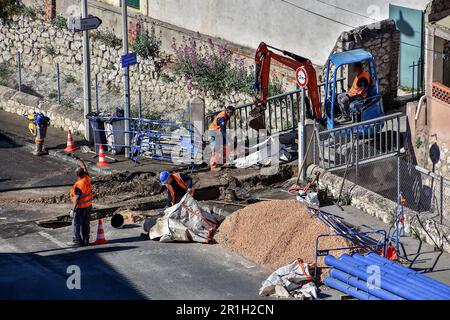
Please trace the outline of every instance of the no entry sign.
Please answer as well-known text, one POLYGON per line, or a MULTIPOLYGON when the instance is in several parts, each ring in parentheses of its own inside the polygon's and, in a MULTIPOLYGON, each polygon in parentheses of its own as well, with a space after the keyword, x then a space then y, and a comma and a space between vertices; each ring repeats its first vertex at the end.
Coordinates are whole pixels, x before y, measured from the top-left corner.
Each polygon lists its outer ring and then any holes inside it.
POLYGON ((305 68, 303 67, 301 67, 296 70, 296 80, 298 85, 302 88, 306 87, 308 83, 308 75, 305 68))

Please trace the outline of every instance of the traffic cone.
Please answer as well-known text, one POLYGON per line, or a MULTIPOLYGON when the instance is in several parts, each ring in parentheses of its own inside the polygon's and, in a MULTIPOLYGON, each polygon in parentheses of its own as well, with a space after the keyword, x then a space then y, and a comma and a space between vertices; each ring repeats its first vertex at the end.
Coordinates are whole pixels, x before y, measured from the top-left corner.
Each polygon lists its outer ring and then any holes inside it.
POLYGON ((100 145, 99 148, 99 153, 98 157, 99 159, 96 165, 100 167, 109 165, 109 164, 106 160, 106 156, 102 145, 100 145))
POLYGON ((94 241, 94 245, 98 245, 107 244, 108 242, 105 237, 104 232, 102 219, 99 219, 97 233, 97 237, 95 243, 94 241))
POLYGON ((67 147, 63 150, 68 153, 71 152, 75 151, 77 148, 75 147, 73 139, 71 130, 68 130, 67 141, 67 147))

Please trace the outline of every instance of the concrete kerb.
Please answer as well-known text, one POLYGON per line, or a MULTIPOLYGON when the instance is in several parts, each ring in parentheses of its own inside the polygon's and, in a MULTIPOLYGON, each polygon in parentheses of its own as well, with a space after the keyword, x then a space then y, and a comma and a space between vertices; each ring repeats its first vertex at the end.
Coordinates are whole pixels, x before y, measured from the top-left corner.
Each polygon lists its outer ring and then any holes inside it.
MULTIPOLYGON (((35 144, 19 136, 13 134, 9 132, 4 131, 0 129, 0 133, 5 136, 12 141, 21 145, 30 151, 34 150, 35 144)), ((76 160, 61 150, 48 150, 49 155, 62 161, 76 165, 76 160)), ((114 173, 118 171, 105 168, 101 168, 91 164, 91 163, 87 162, 86 165, 90 171, 95 172, 99 174, 106 175, 114 173)))

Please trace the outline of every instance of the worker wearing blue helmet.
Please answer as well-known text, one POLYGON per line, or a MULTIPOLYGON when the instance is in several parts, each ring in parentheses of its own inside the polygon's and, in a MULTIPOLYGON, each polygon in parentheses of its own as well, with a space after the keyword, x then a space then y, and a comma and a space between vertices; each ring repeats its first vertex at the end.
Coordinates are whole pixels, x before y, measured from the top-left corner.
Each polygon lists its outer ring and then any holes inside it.
POLYGON ((195 190, 192 186, 192 180, 190 176, 186 174, 174 173, 170 173, 166 171, 160 172, 160 179, 161 183, 167 188, 167 207, 171 207, 181 201, 181 200, 185 195, 187 193, 191 194, 194 197, 195 190))

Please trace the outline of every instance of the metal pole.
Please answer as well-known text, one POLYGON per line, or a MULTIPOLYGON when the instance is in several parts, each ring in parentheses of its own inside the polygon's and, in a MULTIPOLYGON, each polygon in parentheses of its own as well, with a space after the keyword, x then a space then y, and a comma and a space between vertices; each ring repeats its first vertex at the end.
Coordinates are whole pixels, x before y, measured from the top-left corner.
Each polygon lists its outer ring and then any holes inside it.
POLYGON ((443 224, 443 220, 444 204, 444 178, 441 174, 440 179, 440 223, 443 224))
MULTIPOLYGON (((91 143, 91 134, 90 130, 89 121, 86 117, 89 112, 90 114, 91 108, 91 89, 90 80, 91 82, 90 73, 90 62, 89 39, 89 35, 87 30, 83 32, 83 53, 84 75, 84 113, 85 135, 85 139, 91 143)), ((88 18, 88 7, 87 0, 82 0, 81 2, 82 14, 82 18, 88 18)))
MULTIPOLYGON (((305 146, 306 142, 305 131, 306 133, 305 126, 305 101, 306 97, 305 93, 305 89, 302 89, 301 94, 301 110, 300 115, 299 136, 298 142, 299 154, 299 161, 303 161, 305 157, 305 146)), ((299 171, 299 176, 302 180, 303 181, 305 180, 306 172, 304 166, 302 166, 301 171, 300 173, 299 171)))
MULTIPOLYGON (((130 142, 130 125, 129 121, 130 115, 130 99, 129 76, 129 67, 123 68, 124 86, 124 104, 125 104, 124 108, 125 120, 125 144, 126 146, 125 151, 125 155, 127 158, 130 157, 130 148, 129 150, 130 142)), ((128 54, 128 34, 127 11, 127 0, 122 0, 122 22, 123 44, 123 55, 128 54)))
POLYGON ((139 106, 138 113, 138 118, 141 119, 142 113, 142 96, 141 89, 139 89, 138 92, 138 102, 139 106))
POLYGON ((400 206, 400 195, 401 191, 400 172, 401 167, 400 156, 400 119, 401 118, 397 117, 397 126, 396 141, 397 147, 396 145, 397 151, 397 202, 399 208, 400 206))
POLYGON ((98 83, 98 74, 95 74, 95 96, 96 108, 96 112, 99 113, 99 100, 98 83))
POLYGON ((61 102, 61 95, 60 78, 60 72, 59 63, 56 63, 57 82, 57 99, 59 106, 61 102))
POLYGON ((18 89, 20 93, 22 90, 22 80, 21 63, 21 55, 19 51, 17 53, 17 58, 18 76, 18 89))

